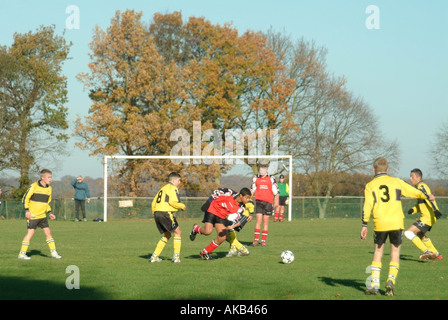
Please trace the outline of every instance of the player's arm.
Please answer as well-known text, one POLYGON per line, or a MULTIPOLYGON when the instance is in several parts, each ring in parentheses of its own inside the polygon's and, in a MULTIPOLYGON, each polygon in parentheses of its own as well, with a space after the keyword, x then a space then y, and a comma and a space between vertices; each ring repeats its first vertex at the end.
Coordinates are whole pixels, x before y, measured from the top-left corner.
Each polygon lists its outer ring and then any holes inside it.
POLYGON ((255 175, 252 180, 252 184, 251 189, 252 195, 254 195, 257 188, 256 185, 257 176, 255 175))
POLYGON ((254 203, 251 201, 250 201, 244 205, 245 211, 244 209, 243 215, 248 217, 252 214, 254 213, 255 209, 254 203))
POLYGON ((34 193, 34 185, 31 185, 23 197, 22 201, 23 203, 25 214, 25 215, 28 220, 31 216, 29 210, 30 204, 30 200, 32 196, 34 193))
POLYGON ((430 200, 430 196, 433 196, 430 189, 426 184, 422 183, 419 185, 419 189, 424 193, 427 198, 426 200, 425 198, 426 203, 428 203, 433 210, 436 218, 439 219, 441 218, 442 214, 439 210, 436 202, 435 199, 432 201, 430 200))
POLYGON ((154 213, 155 211, 157 200, 157 196, 155 197, 154 198, 151 205, 151 212, 154 213))
POLYGON ((50 204, 52 200, 52 193, 50 193, 47 204, 46 213, 52 214, 51 213, 52 210, 50 204))
POLYGON ((434 199, 434 197, 427 197, 421 190, 416 188, 412 186, 406 182, 400 179, 401 194, 405 197, 407 197, 421 199, 425 200, 426 199, 434 199))
POLYGON ((169 196, 169 205, 177 209, 183 210, 186 208, 185 204, 181 203, 180 200, 179 194, 177 188, 176 189, 172 188, 174 189, 170 189, 168 196, 169 196))
POLYGON ((418 210, 417 206, 416 206, 412 207, 412 208, 408 210, 408 214, 412 215, 417 213, 418 211, 418 210))
POLYGON ((361 219, 362 220, 362 224, 360 236, 362 240, 365 240, 367 236, 367 225, 370 219, 370 218, 373 208, 375 201, 374 193, 369 186, 366 186, 364 193, 365 200, 364 201, 363 211, 361 219))
POLYGON ((49 216, 51 220, 55 220, 56 218, 56 217, 52 212, 52 210, 50 204, 52 200, 52 193, 50 193, 47 205, 46 212, 49 216))

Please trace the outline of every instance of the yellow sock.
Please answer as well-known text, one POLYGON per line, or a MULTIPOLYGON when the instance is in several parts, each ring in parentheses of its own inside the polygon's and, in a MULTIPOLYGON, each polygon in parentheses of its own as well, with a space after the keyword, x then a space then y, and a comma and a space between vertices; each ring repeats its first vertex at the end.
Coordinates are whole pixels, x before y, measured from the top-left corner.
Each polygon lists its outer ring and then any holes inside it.
POLYGON ((434 253, 438 252, 436 248, 434 246, 431 240, 429 240, 431 239, 427 237, 422 241, 425 246, 432 252, 434 253))
POLYGON ((163 236, 158 242, 153 254, 157 256, 161 256, 160 255, 164 248, 168 240, 167 238, 163 236))
POLYGON ((20 248, 20 253, 26 254, 27 251, 30 244, 30 242, 28 241, 22 241, 21 250, 20 248))
POLYGON ((49 248, 51 251, 56 250, 56 248, 55 243, 53 238, 49 238, 51 239, 47 239, 46 242, 49 247, 49 248))
POLYGON ((372 288, 374 287, 379 288, 380 284, 380 275, 382 266, 382 262, 372 261, 371 266, 371 284, 372 288))
POLYGON ((230 230, 232 231, 229 231, 229 239, 230 245, 235 247, 238 251, 243 247, 243 244, 238 241, 236 237, 236 232, 234 230, 230 230))
POLYGON ((397 275, 398 275, 399 267, 399 263, 395 262, 390 262, 389 267, 389 272, 388 276, 387 281, 391 280, 393 283, 394 284, 395 284, 397 275))
POLYGON ((174 240, 174 245, 173 243, 174 249, 174 254, 180 254, 181 248, 181 237, 176 237, 175 235, 174 240))
POLYGON ((412 243, 419 249, 423 252, 426 250, 427 250, 427 248, 420 238, 417 236, 416 236, 412 239, 412 243))

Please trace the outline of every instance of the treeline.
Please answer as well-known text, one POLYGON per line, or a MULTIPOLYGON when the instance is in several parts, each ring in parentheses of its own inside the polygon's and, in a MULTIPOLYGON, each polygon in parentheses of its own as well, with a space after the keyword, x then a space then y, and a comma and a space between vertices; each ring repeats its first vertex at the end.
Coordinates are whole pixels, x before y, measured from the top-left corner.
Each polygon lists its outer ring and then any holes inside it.
MULTIPOLYGON (((62 70, 72 44, 56 33, 55 26, 44 26, 24 34, 14 33, 11 46, 0 45, 0 171, 12 171, 19 174, 18 185, 14 183, 6 191, 6 195, 20 200, 30 183, 32 172, 38 172, 39 164, 48 162, 67 153, 66 143, 71 135, 78 138, 77 147, 88 151, 94 156, 121 154, 131 156, 192 154, 199 151, 202 155, 236 154, 238 150, 225 150, 229 131, 239 132, 243 140, 230 142, 245 155, 251 154, 249 145, 258 145, 258 155, 288 154, 294 157, 293 171, 307 173, 297 176, 294 194, 311 195, 360 194, 368 176, 355 176, 352 172, 371 172, 372 161, 379 156, 385 156, 393 167, 397 167, 400 156, 399 143, 384 138, 373 109, 359 96, 348 88, 344 76, 334 75, 326 64, 327 49, 309 40, 292 38, 287 34, 270 29, 266 32, 237 29, 230 24, 214 24, 204 17, 183 17, 181 12, 155 13, 149 24, 141 11, 116 11, 107 28, 95 27, 90 44, 88 72, 78 74, 77 79, 83 83, 91 101, 88 115, 76 119, 74 132, 70 132, 68 120, 68 85, 62 70), (200 124, 195 131, 194 123, 200 124)), ((183 176, 184 191, 192 195, 207 194, 221 184, 229 167, 216 162, 191 168, 181 163, 126 160, 114 166, 110 181, 110 195, 127 196, 149 196, 158 185, 166 182, 166 172, 177 171, 183 176)), ((71 196, 68 178, 54 183, 54 197, 71 196)), ((97 190, 98 181, 90 181, 93 196, 102 195, 101 187, 97 190)), ((257 164, 251 164, 253 172, 257 172, 257 164)))
MULTIPOLYGON (((366 183, 372 179, 371 175, 356 173, 358 174, 344 174, 339 183, 335 185, 330 195, 331 197, 338 196, 364 196, 364 188, 366 183)), ((293 174, 293 190, 294 196, 327 196, 326 190, 319 194, 314 193, 313 184, 310 178, 303 174, 293 174)), ((73 176, 67 175, 58 180, 52 181, 53 194, 53 198, 73 198, 74 192, 71 182, 77 177, 73 176)), ((252 183, 252 175, 224 175, 220 181, 220 186, 232 188, 237 191, 244 187, 250 187, 252 183)), ((103 178, 93 178, 86 176, 83 181, 88 184, 92 198, 103 197, 103 178)), ((448 180, 432 179, 426 180, 432 191, 436 196, 448 196, 448 180)), ((11 190, 18 186, 18 179, 14 178, 4 178, 0 180, 0 186, 2 189, 1 199, 12 199, 11 190)), ((180 190, 181 196, 186 196, 193 197, 197 196, 206 197, 208 193, 194 189, 190 189, 182 185, 180 190)), ((148 187, 143 196, 152 197, 155 191, 148 187)), ((119 186, 111 185, 109 188, 111 196, 118 196, 112 191, 119 186)))
MULTIPOLYGON (((334 186, 329 194, 325 189, 320 193, 316 193, 313 184, 313 180, 308 175, 302 174, 293 174, 293 192, 294 196, 328 196, 332 197, 337 196, 364 196, 364 190, 366 183, 370 181, 373 177, 372 175, 357 173, 353 174, 341 173, 337 184, 334 186)), ((244 187, 250 187, 252 183, 252 176, 228 175, 222 177, 221 182, 222 186, 230 187, 238 191, 239 190, 244 187)), ((426 179, 425 181, 430 186, 432 193, 438 196, 448 196, 448 180, 434 179, 426 179)), ((405 179, 404 180, 409 183, 409 181, 405 179)), ((287 173, 285 176, 288 177, 287 173)))
MULTIPOLYGON (((53 190, 53 198, 72 198, 74 195, 74 190, 71 183, 77 176, 66 175, 59 180, 53 180, 51 185, 53 190)), ((13 192, 13 190, 19 186, 19 182, 17 178, 2 178, 0 181, 0 187, 2 190, 2 194, 0 197, 3 199, 11 199, 15 198, 13 192)), ((84 181, 89 187, 90 192, 92 198, 98 197, 102 197, 103 193, 103 178, 96 178, 96 179, 86 176, 88 177, 84 177, 84 181)), ((37 177, 35 180, 37 181, 37 177)))

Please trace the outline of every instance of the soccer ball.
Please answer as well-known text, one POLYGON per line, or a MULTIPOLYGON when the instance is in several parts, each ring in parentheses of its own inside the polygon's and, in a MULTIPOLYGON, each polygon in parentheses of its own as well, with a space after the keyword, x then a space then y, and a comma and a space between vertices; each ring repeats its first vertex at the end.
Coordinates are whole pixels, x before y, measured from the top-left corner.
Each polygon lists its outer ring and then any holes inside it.
POLYGON ((289 264, 293 262, 295 257, 294 256, 293 252, 289 250, 284 250, 281 254, 281 259, 284 264, 289 264))

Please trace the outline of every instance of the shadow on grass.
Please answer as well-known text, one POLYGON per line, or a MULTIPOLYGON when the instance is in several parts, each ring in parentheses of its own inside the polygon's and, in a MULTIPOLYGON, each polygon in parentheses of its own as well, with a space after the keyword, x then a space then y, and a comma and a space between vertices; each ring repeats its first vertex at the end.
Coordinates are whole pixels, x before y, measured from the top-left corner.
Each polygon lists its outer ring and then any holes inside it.
POLYGON ((108 299, 108 295, 94 288, 84 287, 81 285, 80 289, 67 289, 65 282, 60 283, 46 280, 34 280, 17 277, 7 277, 0 275, 0 300, 80 300, 99 300, 108 299))
POLYGON ((350 279, 338 279, 327 277, 319 277, 319 280, 325 283, 326 285, 334 287, 339 286, 343 286, 353 288, 364 293, 365 289, 365 281, 362 281, 350 279))

